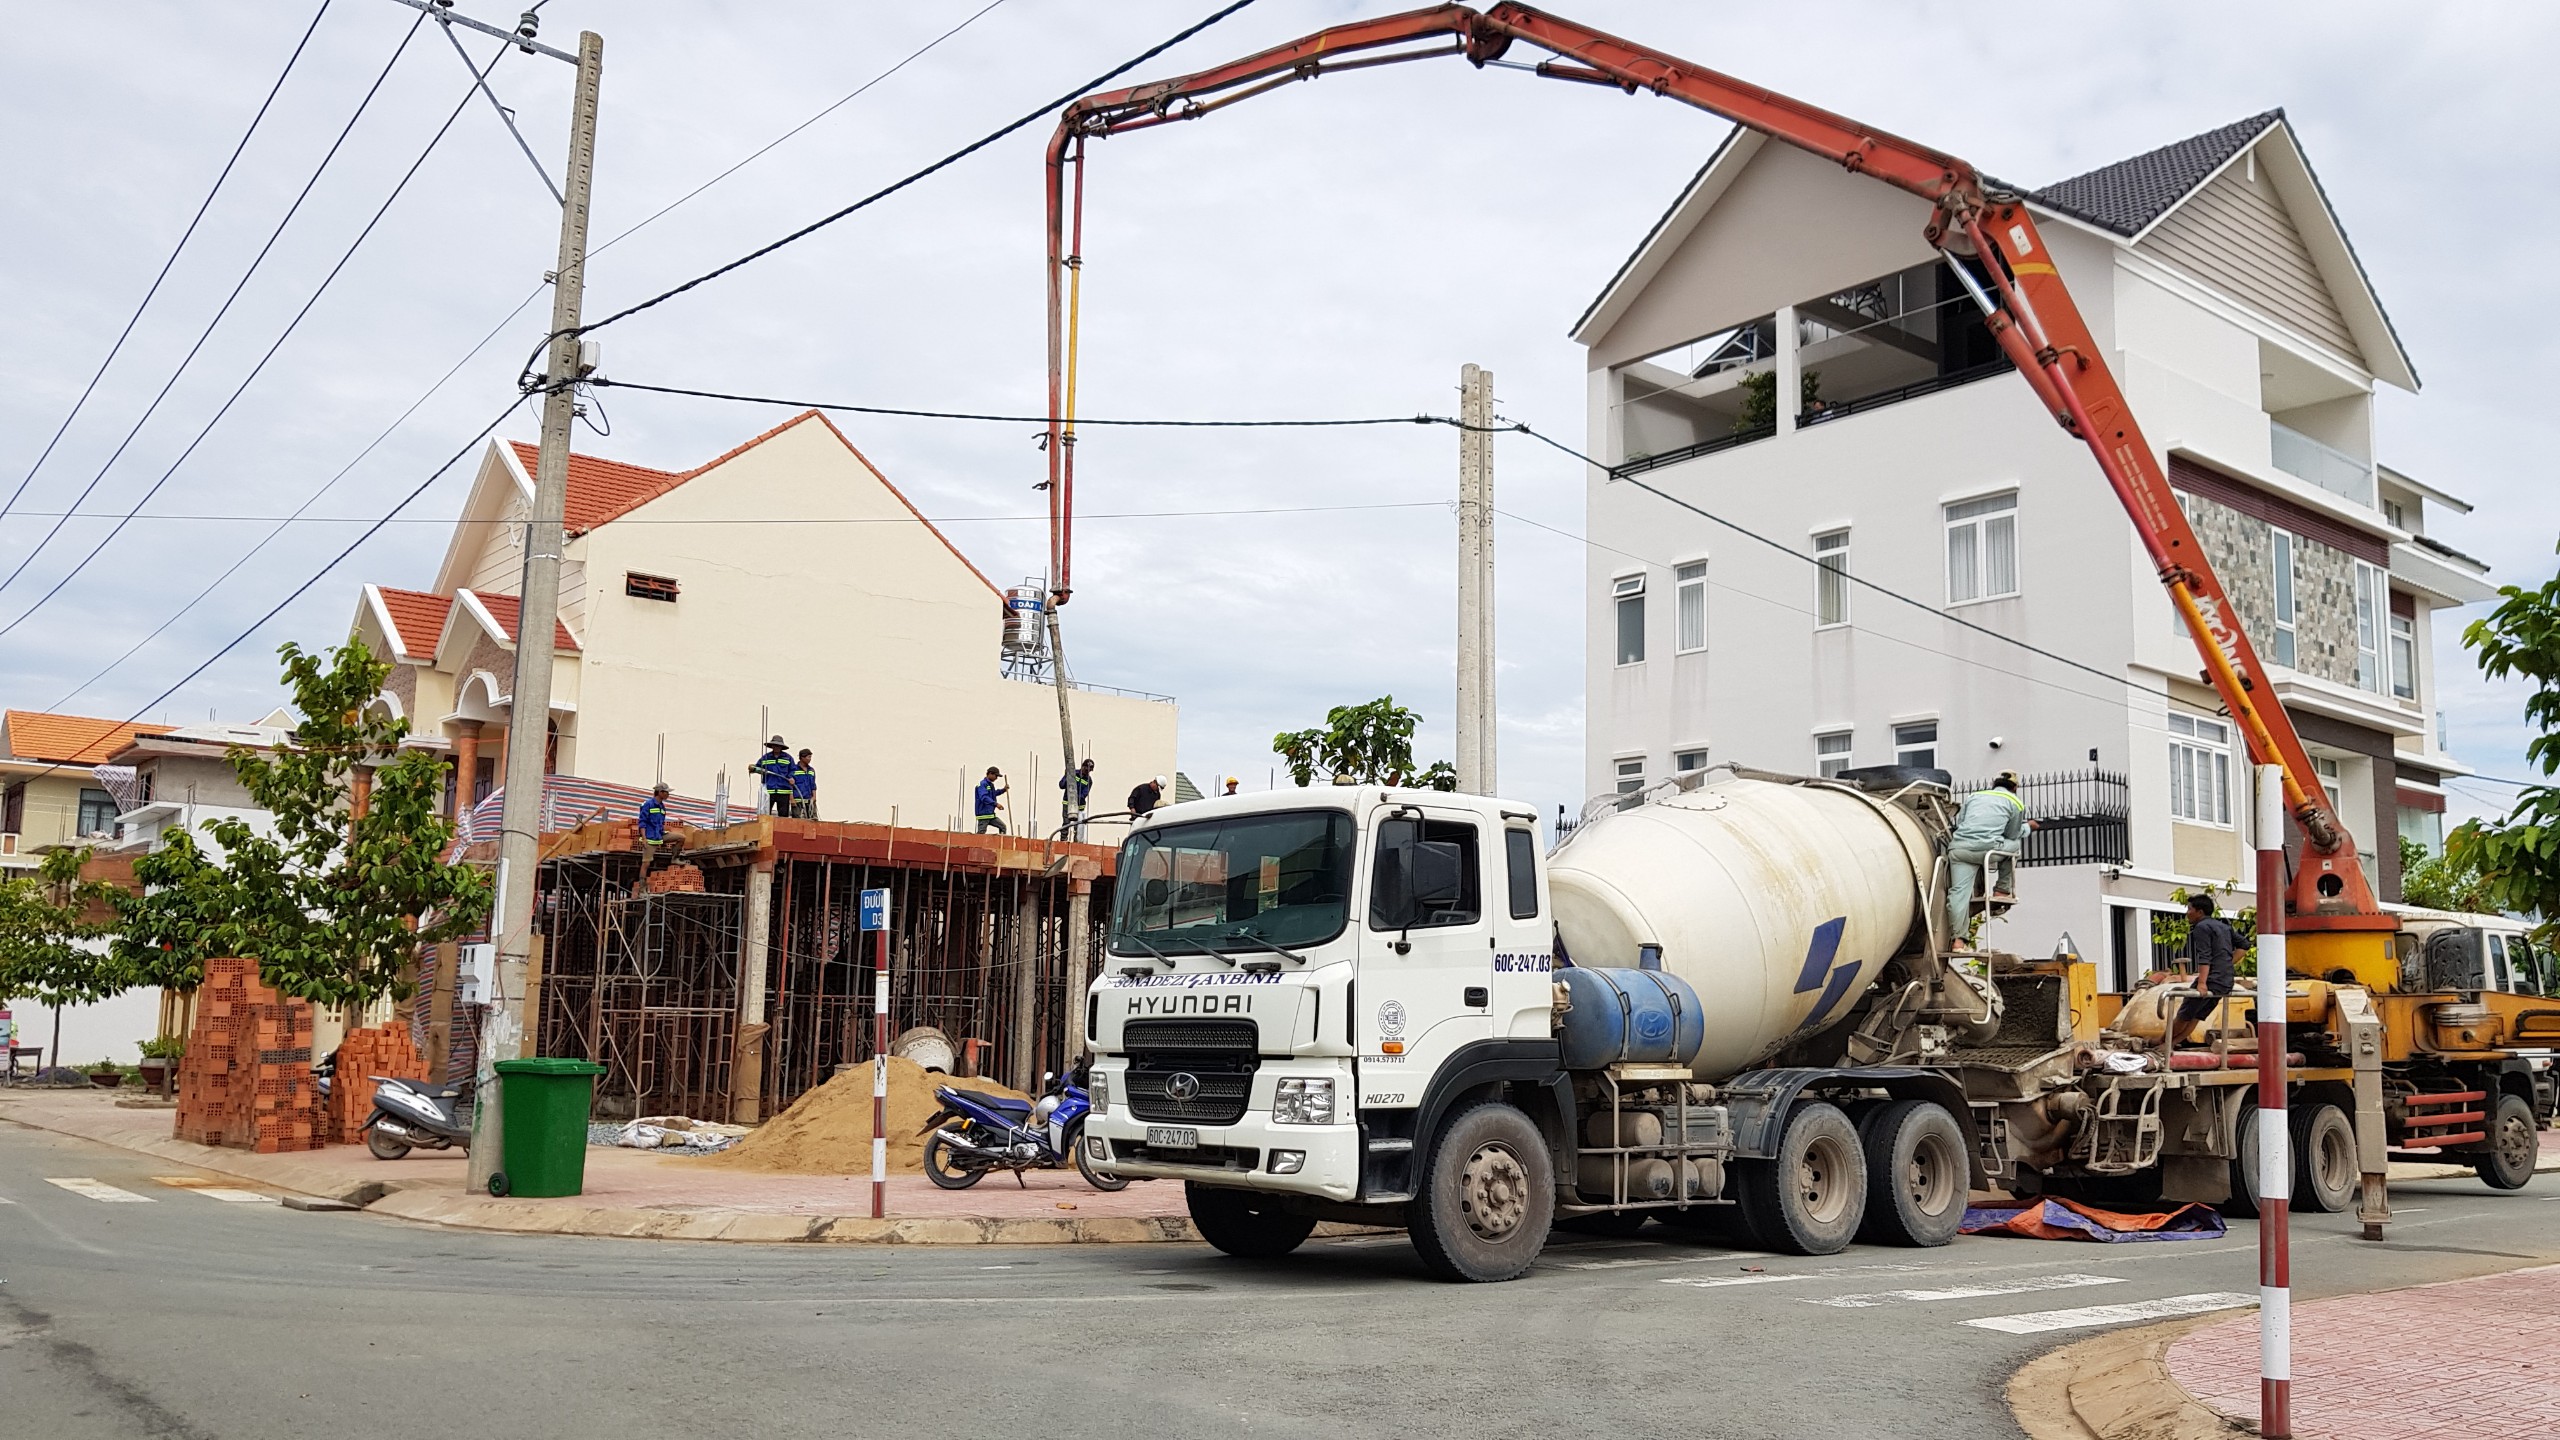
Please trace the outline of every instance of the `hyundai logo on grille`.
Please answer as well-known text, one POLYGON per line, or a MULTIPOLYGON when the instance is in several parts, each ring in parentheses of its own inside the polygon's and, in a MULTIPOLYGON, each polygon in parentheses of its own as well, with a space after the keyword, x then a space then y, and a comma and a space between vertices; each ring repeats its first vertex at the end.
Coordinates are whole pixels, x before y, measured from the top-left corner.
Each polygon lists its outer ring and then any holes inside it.
POLYGON ((1202 1084, 1196 1075, 1186 1072, 1170 1075, 1164 1082, 1163 1089, 1167 1098, 1177 1102, 1188 1102, 1198 1097, 1202 1084))

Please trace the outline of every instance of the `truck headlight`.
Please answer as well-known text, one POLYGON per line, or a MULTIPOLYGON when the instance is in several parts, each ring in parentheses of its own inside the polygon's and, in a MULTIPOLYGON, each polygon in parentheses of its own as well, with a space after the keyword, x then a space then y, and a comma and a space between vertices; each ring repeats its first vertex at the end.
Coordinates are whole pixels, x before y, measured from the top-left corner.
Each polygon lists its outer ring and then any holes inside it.
POLYGON ((1278 1081, 1273 1112, 1273 1124, 1330 1125, 1334 1120, 1334 1079, 1328 1078, 1289 1078, 1278 1081))
POLYGON ((1098 1070, 1090 1073, 1087 1086, 1089 1107, 1093 1113, 1108 1115, 1110 1101, 1109 1081, 1107 1074, 1098 1070))

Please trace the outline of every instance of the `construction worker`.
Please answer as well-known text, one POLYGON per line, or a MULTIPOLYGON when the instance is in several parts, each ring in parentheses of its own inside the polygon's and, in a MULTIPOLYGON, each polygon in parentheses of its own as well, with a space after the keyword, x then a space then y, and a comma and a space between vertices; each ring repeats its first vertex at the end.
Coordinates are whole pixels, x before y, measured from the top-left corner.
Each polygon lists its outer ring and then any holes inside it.
POLYGON ((1982 871, 1995 855, 2017 856, 2025 832, 2030 828, 2019 793, 2020 777, 2013 771, 2003 771, 1989 789, 1970 795, 1959 809, 1947 842, 1948 882, 1945 902, 1950 950, 1967 953, 1972 947, 1968 936, 1970 903, 1982 871))
POLYGON ((2237 948, 2236 930, 2216 913, 2216 904, 2208 894, 2195 894, 2185 902, 2190 925, 2185 957, 2189 968, 2198 978, 2199 992, 2183 1001, 2170 1031, 2173 1044, 2201 1044, 2203 1028, 2235 986, 2234 954, 2237 948))
POLYGON ((792 789, 792 813, 795 818, 816 820, 816 780, 811 749, 803 748, 798 753, 797 760, 791 771, 792 789))
POLYGON ((1164 776, 1158 776, 1133 788, 1128 797, 1127 807, 1134 818, 1143 818, 1160 804, 1167 782, 1164 776))
POLYGON ((1231 797, 1239 794, 1239 778, 1231 775, 1225 778, 1222 795, 1231 797))
POLYGON ((786 816, 790 813, 793 790, 792 772, 794 763, 786 742, 779 734, 769 738, 765 753, 749 769, 762 778, 764 808, 761 813, 776 816, 786 816))
POLYGON ((638 830, 644 853, 644 876, 657 868, 666 838, 667 811, 665 801, 671 791, 664 782, 653 786, 652 794, 638 806, 638 830))
POLYGON ((1009 792, 1009 787, 1000 783, 1004 777, 999 767, 990 766, 975 788, 975 807, 976 833, 985 833, 991 830, 997 833, 1010 833, 999 813, 1000 798, 1009 792))
POLYGON ((1087 757, 1071 774, 1061 777, 1058 783, 1062 793, 1062 806, 1066 817, 1071 819, 1085 813, 1089 807, 1094 778, 1095 761, 1087 757))

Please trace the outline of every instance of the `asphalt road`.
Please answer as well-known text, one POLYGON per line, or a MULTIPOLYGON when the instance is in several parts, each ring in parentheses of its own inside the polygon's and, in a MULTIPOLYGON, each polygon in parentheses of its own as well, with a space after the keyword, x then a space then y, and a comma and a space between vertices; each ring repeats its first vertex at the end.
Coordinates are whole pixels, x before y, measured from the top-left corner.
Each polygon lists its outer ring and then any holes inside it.
MULTIPOLYGON (((1428 1281, 1400 1237, 1314 1242, 1285 1263, 1239 1263, 1199 1246, 965 1247, 772 1247, 471 1234, 366 1216, 291 1212, 250 1193, 189 1188, 171 1163, 0 1122, 0 1433, 68 1440, 224 1437, 651 1437, 1130 1436, 1697 1437, 2014 1437, 2001 1386, 2025 1359, 2114 1325, 2254 1296, 2254 1230, 2240 1222, 2226 1240, 2131 1247, 1972 1238, 1935 1252, 1860 1247, 1826 1259, 1768 1257, 1683 1239, 1562 1240, 1529 1278, 1492 1287, 1428 1281)), ((2345 1216, 2297 1217, 2298 1293, 2379 1289, 2560 1260, 2560 1175, 2508 1196, 2466 1180, 2401 1185, 2392 1241, 2364 1245, 2345 1216)))

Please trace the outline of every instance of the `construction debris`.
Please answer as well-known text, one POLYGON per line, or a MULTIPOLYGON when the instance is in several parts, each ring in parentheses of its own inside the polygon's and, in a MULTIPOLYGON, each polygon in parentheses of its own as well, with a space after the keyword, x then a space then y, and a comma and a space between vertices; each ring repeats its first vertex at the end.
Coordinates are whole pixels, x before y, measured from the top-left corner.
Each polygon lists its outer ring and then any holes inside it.
POLYGON ((751 1131, 747 1126, 694 1120, 683 1116, 645 1116, 616 1127, 603 1127, 611 1132, 610 1144, 621 1147, 648 1150, 672 1150, 694 1154, 711 1154, 727 1149, 751 1131))
MULTIPOLYGON (((863 1063, 810 1090, 783 1112, 720 1154, 706 1158, 702 1163, 763 1172, 867 1176, 871 1169, 873 1094, 873 1067, 863 1063)), ((923 1128, 942 1108, 933 1091, 938 1085, 953 1084, 980 1093, 1024 1100, 1019 1092, 986 1080, 957 1080, 893 1055, 888 1061, 887 1132, 890 1170, 913 1175, 922 1172, 923 1128)))

